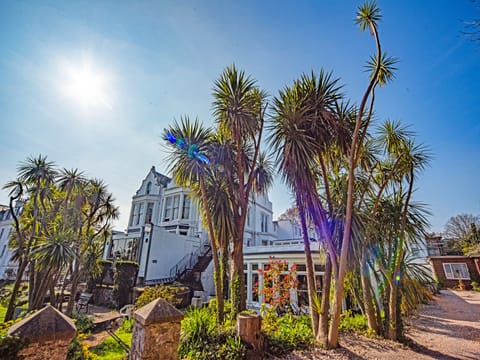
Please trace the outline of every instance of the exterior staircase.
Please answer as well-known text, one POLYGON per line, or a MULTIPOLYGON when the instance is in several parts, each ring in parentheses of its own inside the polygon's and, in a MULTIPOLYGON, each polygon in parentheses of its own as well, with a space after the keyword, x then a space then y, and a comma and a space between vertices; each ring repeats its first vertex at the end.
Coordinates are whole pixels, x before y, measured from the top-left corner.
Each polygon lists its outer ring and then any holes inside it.
POLYGON ((201 286, 198 281, 195 275, 205 271, 212 259, 212 251, 208 239, 202 243, 198 249, 186 255, 175 265, 171 268, 169 276, 157 279, 149 280, 144 283, 149 286, 161 284, 169 284, 175 281, 179 281, 191 286, 196 290, 200 290, 201 286))

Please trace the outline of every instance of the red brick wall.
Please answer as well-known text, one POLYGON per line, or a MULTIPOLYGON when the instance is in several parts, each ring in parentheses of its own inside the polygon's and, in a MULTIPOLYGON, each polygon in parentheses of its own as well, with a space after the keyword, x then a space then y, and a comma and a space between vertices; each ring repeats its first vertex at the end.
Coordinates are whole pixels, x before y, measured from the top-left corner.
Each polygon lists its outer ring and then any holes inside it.
POLYGON ((430 258, 430 263, 431 261, 437 279, 443 288, 453 288, 458 286, 459 281, 456 279, 446 279, 445 272, 444 273, 443 263, 465 263, 469 271, 471 280, 462 280, 462 281, 468 289, 472 280, 473 281, 480 282, 480 275, 477 270, 473 259, 468 257, 458 258, 460 257, 452 257, 444 256, 440 258, 430 258))

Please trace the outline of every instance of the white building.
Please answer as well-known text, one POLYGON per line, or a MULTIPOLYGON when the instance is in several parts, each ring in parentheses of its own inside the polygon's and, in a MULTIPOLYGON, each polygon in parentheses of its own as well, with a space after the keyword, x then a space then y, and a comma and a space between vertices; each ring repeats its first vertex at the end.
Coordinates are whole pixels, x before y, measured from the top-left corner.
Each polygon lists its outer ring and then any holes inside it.
MULTIPOLYGON (((133 198, 127 232, 114 232, 110 246, 107 252, 107 257, 134 260, 139 262, 138 282, 148 284, 171 281, 188 273, 202 283, 203 288, 207 294, 214 295, 213 278, 213 265, 211 261, 211 251, 206 231, 202 226, 198 212, 189 195, 190 190, 179 187, 169 178, 159 173, 152 167, 133 198)), ((300 284, 298 293, 301 301, 306 297, 305 264, 303 242, 299 225, 287 220, 273 221, 272 205, 266 194, 252 196, 246 222, 244 241, 244 255, 247 292, 247 301, 252 307, 261 302, 255 289, 258 278, 258 268, 264 268, 270 258, 286 260, 289 264, 297 264, 297 272, 300 284)), ((323 268, 317 265, 318 282, 323 272, 323 268)), ((312 242, 312 249, 318 251, 318 242, 312 242)), ((315 256, 321 257, 317 251, 315 256)), ((320 263, 319 257, 315 263, 320 263)))
MULTIPOLYGON (((12 255, 12 251, 10 250, 8 245, 11 232, 15 230, 14 229, 13 218, 9 206, 4 205, 0 205, 0 279, 14 279, 18 268, 18 264, 11 260, 12 255)), ((18 217, 19 213, 20 215, 22 202, 17 202, 15 206, 15 212, 18 217)))

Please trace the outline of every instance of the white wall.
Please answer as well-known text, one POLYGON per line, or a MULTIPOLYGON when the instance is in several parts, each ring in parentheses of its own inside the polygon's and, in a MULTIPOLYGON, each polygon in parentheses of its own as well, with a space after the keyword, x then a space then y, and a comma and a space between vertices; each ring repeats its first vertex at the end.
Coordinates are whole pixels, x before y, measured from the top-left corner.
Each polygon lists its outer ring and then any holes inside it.
MULTIPOLYGON (((13 218, 8 207, 0 204, 0 279, 4 279, 8 278, 5 272, 9 268, 14 270, 13 276, 9 279, 14 279, 18 265, 17 263, 10 261, 12 254, 12 250, 9 249, 8 245, 11 232, 15 231, 13 225, 13 218)), ((17 217, 19 212, 18 202, 15 206, 17 217)))
MULTIPOLYGON (((170 275, 170 269, 174 266, 186 255, 192 252, 198 248, 200 244, 200 238, 178 235, 163 230, 156 226, 155 225, 151 236, 152 238, 150 246, 150 251, 148 257, 148 268, 145 280, 152 280, 162 278, 170 275)), ((142 254, 142 266, 147 261, 148 245, 144 243, 142 254)), ((139 276, 145 276, 145 274, 139 274, 139 276)), ((143 269, 144 265, 139 268, 143 269)))
POLYGON ((205 296, 215 296, 214 272, 214 266, 213 261, 211 261, 207 268, 201 275, 201 282, 204 292, 205 296))

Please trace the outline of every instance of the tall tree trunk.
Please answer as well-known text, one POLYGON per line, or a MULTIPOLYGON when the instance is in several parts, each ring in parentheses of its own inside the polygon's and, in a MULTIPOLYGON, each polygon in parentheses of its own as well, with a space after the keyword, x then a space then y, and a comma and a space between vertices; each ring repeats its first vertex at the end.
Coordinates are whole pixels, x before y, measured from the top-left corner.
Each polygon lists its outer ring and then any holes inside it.
POLYGON ((33 310, 33 300, 35 296, 36 271, 35 266, 35 262, 34 260, 30 260, 29 267, 29 280, 28 278, 29 283, 28 302, 28 309, 29 311, 33 310))
POLYGON ((42 308, 44 304, 47 293, 50 288, 51 284, 54 284, 53 279, 51 273, 53 269, 49 269, 40 271, 39 274, 35 292, 33 300, 32 308, 36 310, 42 308))
POLYGON ((228 273, 229 275, 228 266, 228 245, 229 243, 225 238, 222 244, 220 263, 221 269, 221 273, 222 279, 221 277, 222 289, 222 295, 223 299, 228 299, 228 273))
POLYGON ((5 316, 4 321, 5 322, 12 320, 13 320, 14 311, 22 279, 27 263, 27 261, 23 260, 21 260, 17 271, 16 277, 10 298, 5 316))
POLYGON ((219 324, 222 324, 224 320, 224 301, 222 288, 222 284, 221 267, 218 257, 218 249, 214 229, 213 229, 211 213, 208 204, 207 195, 204 181, 202 177, 200 177, 199 181, 202 199, 206 216, 208 230, 210 242, 212 250, 212 257, 214 264, 214 278, 216 294, 217 306, 217 320, 219 324))
POLYGON ((65 274, 63 280, 63 282, 60 293, 60 298, 58 306, 58 310, 62 312, 62 308, 64 300, 64 294, 67 283, 67 279, 71 271, 71 264, 70 266, 69 264, 68 269, 65 274))
POLYGON ((212 256, 214 264, 214 279, 216 296, 217 304, 217 320, 219 324, 222 324, 224 320, 224 300, 222 286, 222 274, 221 265, 219 261, 218 255, 218 251, 212 249, 212 256))
POLYGON ((240 198, 239 205, 240 203, 239 210, 235 217, 236 231, 236 236, 232 248, 232 255, 231 278, 230 291, 232 306, 232 314, 234 318, 242 311, 246 309, 246 298, 245 283, 244 266, 243 247, 243 243, 245 224, 248 205, 248 199, 240 198))
POLYGON ((387 279, 386 281, 385 288, 383 296, 383 305, 384 313, 383 330, 383 334, 385 338, 388 338, 388 334, 390 325, 390 313, 389 306, 390 288, 390 284, 387 279))
POLYGON ((330 293, 332 274, 332 263, 330 259, 330 256, 327 252, 326 256, 325 269, 322 287, 322 293, 321 310, 319 320, 319 327, 317 335, 317 342, 318 340, 323 347, 327 346, 328 340, 328 323, 329 319, 330 299, 330 293))
POLYGON ((299 196, 297 194, 297 205, 299 210, 299 214, 301 225, 304 245, 306 265, 308 294, 309 301, 312 326, 314 337, 316 337, 318 332, 319 324, 319 313, 316 304, 320 303, 317 298, 316 290, 315 275, 314 268, 310 246, 310 242, 308 234, 308 230, 306 222, 305 211, 303 204, 299 196))
POLYGON ((56 308, 57 304, 57 299, 55 289, 56 279, 54 279, 54 280, 50 282, 49 287, 50 301, 50 305, 56 308))
POLYGON ((246 309, 245 283, 244 274, 243 263, 244 265, 243 256, 243 239, 241 243, 239 235, 236 240, 233 244, 232 259, 230 282, 232 309, 232 315, 234 318, 242 311, 246 309))
POLYGON ((397 303, 398 289, 398 285, 395 281, 390 285, 389 300, 388 307, 389 313, 388 334, 388 338, 397 342, 398 338, 398 332, 397 303))
MULTIPOLYGON (((345 224, 341 248, 339 264, 339 270, 336 279, 334 296, 333 311, 329 334, 328 348, 334 348, 338 347, 338 342, 340 319, 344 288, 344 281, 346 273, 348 252, 350 248, 351 229, 353 216, 355 173, 358 161, 358 157, 359 151, 362 145, 359 141, 360 130, 362 124, 367 101, 377 82, 377 78, 381 67, 381 48, 377 30, 374 24, 370 24, 371 31, 376 40, 377 55, 378 59, 375 71, 362 98, 357 115, 348 159, 348 171, 347 192, 346 207, 345 224)), ((366 132, 368 128, 368 118, 367 123, 363 125, 366 132)), ((373 107, 373 101, 370 106, 373 107)))
POLYGON ((70 296, 65 313, 67 316, 71 316, 74 306, 76 293, 80 278, 80 263, 77 258, 75 262, 74 268, 72 274, 72 280, 71 287, 70 296))
POLYGON ((369 274, 369 268, 366 257, 365 251, 362 250, 362 257, 360 266, 361 268, 360 275, 361 279, 363 299, 363 303, 369 329, 374 330, 377 335, 379 332, 377 320, 375 314, 375 309, 373 303, 373 298, 370 279, 369 274))

